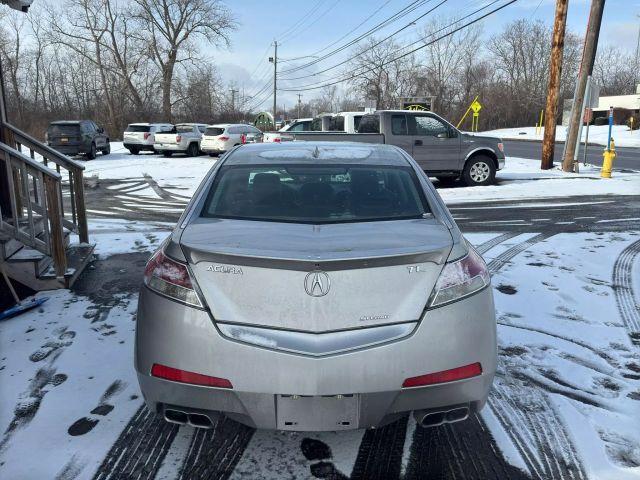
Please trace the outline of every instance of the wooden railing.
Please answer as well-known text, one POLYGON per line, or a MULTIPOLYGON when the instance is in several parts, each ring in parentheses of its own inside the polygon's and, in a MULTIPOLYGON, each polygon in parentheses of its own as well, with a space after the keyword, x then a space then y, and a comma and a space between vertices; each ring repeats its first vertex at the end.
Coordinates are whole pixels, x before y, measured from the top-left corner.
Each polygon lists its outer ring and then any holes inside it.
POLYGON ((13 126, 9 124, 4 124, 4 133, 5 143, 27 156, 32 160, 61 175, 61 195, 62 201, 60 213, 62 218, 63 226, 70 231, 78 234, 80 242, 88 243, 88 229, 84 193, 83 175, 84 165, 49 147, 13 126))
POLYGON ((5 177, 8 181, 10 211, 0 211, 0 229, 21 242, 51 257, 57 277, 63 277, 67 267, 65 252, 65 235, 71 232, 78 234, 80 242, 89 243, 84 195, 83 174, 84 166, 47 146, 11 125, 0 123, 0 137, 5 141, 0 143, 0 167, 6 173, 5 177))
POLYGON ((46 167, 7 145, 0 143, 0 168, 3 168, 9 181, 10 212, 0 211, 0 229, 26 245, 52 257, 56 276, 63 277, 66 271, 66 263, 62 208, 61 174, 46 167))

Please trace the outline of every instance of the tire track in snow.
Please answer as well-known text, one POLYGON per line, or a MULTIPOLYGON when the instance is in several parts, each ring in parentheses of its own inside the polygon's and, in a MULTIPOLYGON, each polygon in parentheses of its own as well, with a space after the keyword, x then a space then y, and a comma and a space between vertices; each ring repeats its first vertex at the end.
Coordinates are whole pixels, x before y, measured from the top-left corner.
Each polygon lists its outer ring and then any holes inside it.
POLYGON ((475 247, 476 251, 482 255, 488 251, 492 248, 503 242, 512 238, 520 234, 520 232, 515 231, 513 232, 508 232, 500 235, 485 242, 475 247))
POLYGON ((479 414, 473 414, 467 421, 430 428, 417 427, 414 431, 410 456, 404 480, 437 479, 463 479, 496 480, 508 479, 513 480, 524 480, 529 478, 526 474, 506 461, 496 444, 486 425, 479 414))
POLYGON ((225 479, 229 478, 254 434, 255 429, 221 416, 215 423, 212 429, 196 429, 191 441, 188 451, 180 471, 179 480, 204 479, 225 479))
POLYGON ((633 285, 632 271, 634 263, 640 252, 640 239, 626 247, 618 257, 615 262, 612 277, 612 283, 619 312, 627 328, 632 341, 635 345, 640 345, 640 305, 637 304, 633 285))
POLYGON ((382 480, 398 478, 401 472, 403 449, 407 431, 408 415, 398 420, 379 428, 367 430, 363 436, 352 472, 351 479, 374 480, 378 479, 382 480))
POLYGON ((116 480, 125 479, 150 480, 154 479, 170 446, 178 431, 178 426, 167 422, 163 419, 147 409, 146 405, 142 405, 131 419, 110 450, 95 474, 92 480, 116 480))
MULTIPOLYGON (((586 480, 587 476, 569 435, 545 392, 538 388, 534 388, 507 374, 500 379, 496 378, 488 400, 488 404, 519 452, 534 478, 545 479, 554 478, 586 480)), ((492 275, 496 274, 504 267, 510 263, 512 259, 532 246, 550 237, 554 233, 540 233, 510 248, 489 262, 488 267, 492 275)))

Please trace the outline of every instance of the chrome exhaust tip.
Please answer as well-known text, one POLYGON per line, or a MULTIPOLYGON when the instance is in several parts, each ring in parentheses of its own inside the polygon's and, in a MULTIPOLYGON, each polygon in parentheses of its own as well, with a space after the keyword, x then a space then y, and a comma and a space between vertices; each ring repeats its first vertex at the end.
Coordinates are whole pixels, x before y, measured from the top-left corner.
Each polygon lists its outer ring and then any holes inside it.
POLYGON ((167 422, 173 423, 181 425, 186 425, 189 421, 187 413, 173 409, 164 409, 164 417, 167 422))
POLYGON ((188 416, 188 423, 192 426, 198 428, 209 429, 213 428, 213 424, 211 420, 207 415, 195 413, 190 413, 188 416))
POLYGON ((426 410, 415 411, 414 414, 417 424, 425 428, 434 427, 449 423, 453 423, 465 420, 469 417, 470 410, 468 406, 463 406, 445 410, 436 411, 430 410, 426 410))

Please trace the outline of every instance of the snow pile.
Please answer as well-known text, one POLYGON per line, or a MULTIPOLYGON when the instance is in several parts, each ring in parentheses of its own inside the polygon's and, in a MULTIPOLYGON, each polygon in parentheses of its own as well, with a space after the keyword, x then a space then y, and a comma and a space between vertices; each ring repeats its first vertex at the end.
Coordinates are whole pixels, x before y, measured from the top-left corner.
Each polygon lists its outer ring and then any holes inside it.
MULTIPOLYGON (((536 127, 521 127, 517 128, 508 128, 477 132, 478 135, 486 135, 499 137, 503 139, 530 140, 542 140, 544 132, 536 133, 536 127)), ((613 125, 612 136, 616 146, 623 147, 640 147, 640 130, 631 131, 627 125, 613 125)), ((607 144, 608 130, 608 125, 590 125, 589 132, 588 142, 591 143, 604 146, 607 144)), ((556 126, 556 141, 566 141, 567 126, 556 126)), ((582 130, 581 142, 584 142, 586 135, 586 126, 582 130)), ((473 132, 465 132, 473 135, 473 132)))

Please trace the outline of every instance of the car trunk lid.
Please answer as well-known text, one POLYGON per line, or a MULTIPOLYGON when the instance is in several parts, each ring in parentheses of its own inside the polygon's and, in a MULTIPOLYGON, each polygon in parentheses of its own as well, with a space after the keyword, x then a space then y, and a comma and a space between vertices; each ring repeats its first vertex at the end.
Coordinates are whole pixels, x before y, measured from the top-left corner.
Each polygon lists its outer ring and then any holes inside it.
POLYGON ((317 225, 218 219, 199 219, 188 226, 181 236, 182 249, 214 318, 219 321, 312 332, 325 332, 418 320, 452 246, 452 238, 447 228, 431 216, 423 219, 317 225))

